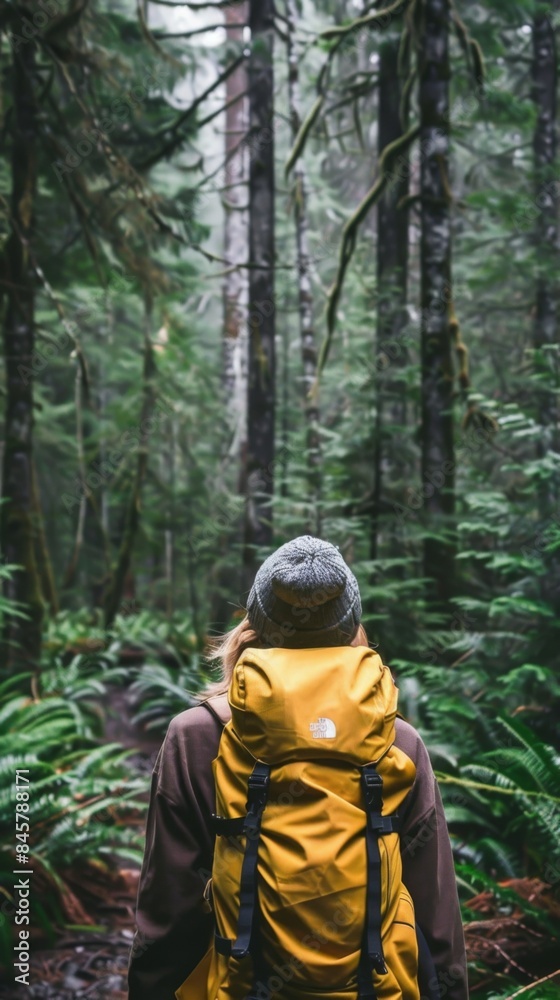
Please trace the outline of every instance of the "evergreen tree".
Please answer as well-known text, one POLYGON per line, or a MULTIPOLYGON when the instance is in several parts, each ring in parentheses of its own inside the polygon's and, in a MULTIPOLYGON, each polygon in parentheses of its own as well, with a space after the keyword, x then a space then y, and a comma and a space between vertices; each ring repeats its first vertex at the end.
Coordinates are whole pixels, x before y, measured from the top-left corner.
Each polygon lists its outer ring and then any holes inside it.
MULTIPOLYGON (((556 33, 553 17, 554 10, 537 3, 533 18, 533 52, 532 75, 537 117, 533 141, 535 164, 535 203, 538 209, 534 234, 537 266, 536 309, 534 337, 536 369, 537 413, 543 432, 537 443, 537 456, 543 460, 552 447, 558 450, 558 407, 551 383, 555 368, 554 361, 558 346, 558 291, 557 272, 559 260, 558 249, 559 230, 558 221, 557 143, 557 97, 558 79, 556 33)), ((543 518, 548 517, 555 506, 557 481, 546 475, 539 491, 540 513, 543 518)))
MULTIPOLYGON (((406 364, 407 352, 403 339, 408 316, 407 311, 409 243, 407 198, 409 193, 409 168, 407 156, 403 154, 377 207, 377 245, 376 406, 373 501, 371 532, 371 559, 377 559, 381 514, 390 509, 384 494, 384 475, 401 481, 407 470, 398 466, 397 436, 406 429, 406 390, 398 371, 406 364)), ((405 80, 410 69, 408 54, 410 38, 406 36, 401 50, 401 36, 394 31, 383 36, 379 50, 378 156, 382 156, 388 146, 402 138, 406 130, 406 109, 403 92, 405 80)))
POLYGON ((5 561, 18 567, 5 582, 5 597, 25 607, 28 618, 9 617, 6 622, 5 640, 8 661, 14 666, 23 663, 38 668, 40 654, 43 607, 40 580, 35 551, 36 539, 33 476, 33 436, 34 414, 33 371, 35 343, 35 278, 34 265, 36 210, 35 206, 38 178, 37 151, 38 109, 36 53, 33 39, 27 39, 24 34, 32 23, 33 5, 21 1, 9 11, 12 48, 9 82, 12 112, 11 192, 8 220, 9 234, 5 244, 1 268, 1 293, 4 300, 3 341, 6 366, 6 411, 2 485, 4 500, 1 510, 0 542, 5 561))
POLYGON ((427 533, 424 545, 424 573, 434 584, 434 595, 443 606, 453 591, 454 567, 454 547, 449 538, 454 507, 455 471, 453 415, 453 382, 451 316, 452 299, 451 256, 451 191, 449 175, 450 112, 449 91, 450 66, 449 55, 450 10, 447 0, 424 0, 421 9, 421 30, 418 41, 421 172, 420 187, 422 235, 421 240, 421 362, 422 384, 422 449, 421 490, 426 499, 427 533))
POLYGON ((249 194, 249 342, 247 484, 244 562, 248 588, 256 566, 256 547, 270 545, 272 538, 272 501, 274 494, 275 416, 275 337, 276 303, 275 297, 274 138, 275 131, 273 54, 274 48, 274 8, 272 0, 250 0, 251 52, 249 70, 250 129, 249 134, 250 163, 249 194))

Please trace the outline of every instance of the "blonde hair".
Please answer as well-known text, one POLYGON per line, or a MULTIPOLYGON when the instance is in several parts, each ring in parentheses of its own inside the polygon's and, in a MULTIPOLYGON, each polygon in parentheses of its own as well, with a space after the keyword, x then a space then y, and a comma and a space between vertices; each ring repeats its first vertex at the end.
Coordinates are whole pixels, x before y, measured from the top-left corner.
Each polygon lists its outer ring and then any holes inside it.
MULTIPOLYGON (((223 636, 212 640, 208 654, 210 659, 219 661, 221 679, 207 686, 199 695, 199 700, 203 701, 210 697, 224 694, 228 691, 234 667, 247 648, 265 648, 266 645, 252 627, 247 616, 234 628, 223 636)), ((353 646, 368 646, 369 642, 364 626, 360 624, 353 639, 348 645, 353 646)))

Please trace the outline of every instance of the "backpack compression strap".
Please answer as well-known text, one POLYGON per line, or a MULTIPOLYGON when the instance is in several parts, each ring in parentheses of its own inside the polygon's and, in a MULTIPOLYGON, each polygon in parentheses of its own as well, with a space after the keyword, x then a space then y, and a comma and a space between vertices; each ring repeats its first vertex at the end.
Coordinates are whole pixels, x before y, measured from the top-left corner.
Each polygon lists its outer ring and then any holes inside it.
MULTIPOLYGON (((387 816, 382 815, 383 797, 383 780, 372 763, 360 768, 367 815, 366 834, 368 867, 367 880, 366 918, 358 974, 359 1000, 377 1000, 373 982, 373 972, 383 975, 388 972, 384 959, 381 935, 382 915, 381 902, 381 859, 378 837, 400 831, 400 819, 397 813, 387 816)), ((213 816, 217 835, 234 835, 243 832, 246 838, 240 885, 240 901, 236 941, 215 934, 215 948, 221 955, 242 959, 250 953, 254 944, 254 921, 257 899, 257 864, 262 814, 266 805, 269 784, 270 766, 258 760, 248 781, 247 813, 244 818, 229 819, 213 816)), ((258 1000, 253 989, 245 1000, 258 1000)))
MULTIPOLYGON (((237 930, 237 937, 235 941, 215 935, 215 947, 220 954, 242 959, 250 952, 252 943, 254 919, 257 897, 257 865, 262 813, 266 805, 269 784, 270 766, 258 760, 248 780, 247 812, 243 820, 243 833, 246 839, 240 882, 240 900, 237 930)), ((232 831, 226 824, 234 824, 236 820, 228 821, 215 816, 216 832, 224 834, 232 831)))
POLYGON ((382 976, 388 972, 385 963, 381 935, 382 915, 381 902, 381 857, 379 847, 379 836, 399 831, 400 823, 398 814, 382 816, 383 797, 383 780, 380 774, 376 771, 375 764, 371 763, 361 768, 361 776, 365 799, 367 820, 366 831, 367 855, 368 862, 367 881, 366 918, 358 975, 359 1000, 375 1000, 376 996, 372 981, 373 971, 382 976))

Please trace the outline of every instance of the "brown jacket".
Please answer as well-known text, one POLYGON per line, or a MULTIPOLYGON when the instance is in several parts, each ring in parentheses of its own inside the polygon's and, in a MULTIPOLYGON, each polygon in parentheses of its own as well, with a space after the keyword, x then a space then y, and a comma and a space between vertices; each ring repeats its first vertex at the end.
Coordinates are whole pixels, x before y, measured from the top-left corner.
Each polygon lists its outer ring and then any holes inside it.
MULTIPOLYGON (((230 717, 225 695, 182 713, 172 720, 154 768, 146 834, 145 851, 138 892, 137 930, 132 948, 129 969, 129 1000, 174 1000, 174 993, 198 963, 209 945, 213 928, 211 915, 204 910, 203 891, 212 869, 213 839, 210 820, 215 798, 211 761, 216 757, 223 723, 230 717)), ((434 992, 451 1000, 468 1000, 464 942, 451 849, 440 794, 425 746, 417 732, 403 720, 397 719, 395 744, 416 764, 416 779, 404 806, 401 839, 403 879, 414 901, 416 917, 434 957, 438 981, 434 992)))

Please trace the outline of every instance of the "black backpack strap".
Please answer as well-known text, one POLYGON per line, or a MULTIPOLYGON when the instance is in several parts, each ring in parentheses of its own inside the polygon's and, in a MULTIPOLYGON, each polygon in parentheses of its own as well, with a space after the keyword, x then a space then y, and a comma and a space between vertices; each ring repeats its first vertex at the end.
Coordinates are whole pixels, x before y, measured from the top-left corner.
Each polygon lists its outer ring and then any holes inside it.
POLYGON ((226 714, 225 709, 227 705, 227 700, 225 700, 225 706, 223 705, 224 698, 221 696, 214 696, 216 697, 200 702, 201 707, 204 707, 213 717, 218 723, 223 730, 228 720, 223 716, 226 714), (213 702, 218 702, 219 704, 213 704, 213 702))
POLYGON ((383 779, 376 769, 375 764, 371 763, 361 767, 361 777, 365 800, 366 817, 367 873, 366 918, 358 975, 359 1000, 375 1000, 376 995, 372 980, 374 972, 384 976, 388 971, 385 963, 381 936, 382 914, 381 879, 381 857, 378 837, 399 831, 400 825, 398 814, 382 816, 383 798, 383 779))
POLYGON ((247 813, 245 819, 243 831, 246 838, 240 885, 240 903, 238 919, 237 937, 232 949, 232 956, 238 959, 245 957, 250 949, 257 895, 257 864, 262 814, 266 805, 270 777, 270 766, 258 760, 248 781, 247 813))
POLYGON ((367 949, 366 934, 364 933, 361 950, 357 976, 358 994, 358 1000, 377 1000, 377 995, 373 983, 373 974, 370 960, 368 956, 367 949))
POLYGON ((233 818, 223 817, 213 813, 211 818, 212 828, 216 836, 237 837, 243 834, 245 821, 245 817, 237 817, 233 818))
POLYGON ((416 923, 416 932, 418 944, 418 981, 422 998, 426 1000, 439 1000, 441 987, 432 955, 425 937, 419 925, 416 923))
POLYGON ((381 937, 381 858, 379 846, 379 834, 390 831, 383 828, 388 818, 382 816, 382 800, 383 780, 372 763, 362 768, 362 782, 365 796, 367 821, 366 830, 367 856, 366 937, 367 954, 373 969, 379 974, 386 974, 387 970, 384 959, 381 937))
MULTIPOLYGON (((262 814, 266 805, 270 777, 270 766, 258 760, 248 780, 247 812, 243 820, 243 834, 245 838, 245 847, 240 880, 240 900, 236 940, 232 941, 215 935, 216 950, 223 955, 230 955, 238 959, 244 958, 250 952, 254 939, 254 927, 257 902, 257 866, 262 814)), ((221 818, 215 817, 219 824, 221 818)))

